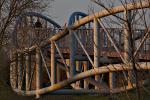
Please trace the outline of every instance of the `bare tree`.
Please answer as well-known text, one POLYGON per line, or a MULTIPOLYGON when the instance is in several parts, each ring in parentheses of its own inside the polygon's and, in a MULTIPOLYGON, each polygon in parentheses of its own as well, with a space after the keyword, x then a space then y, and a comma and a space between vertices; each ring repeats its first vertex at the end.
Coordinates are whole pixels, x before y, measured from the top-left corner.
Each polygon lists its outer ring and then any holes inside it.
MULTIPOLYGON (((107 29, 110 28, 120 28, 122 31, 122 33, 120 33, 124 39, 125 40, 121 43, 123 46, 124 52, 124 56, 122 60, 124 60, 123 63, 124 63, 128 66, 132 67, 133 69, 132 73, 130 70, 128 73, 129 77, 128 82, 130 82, 131 86, 133 86, 133 81, 132 81, 133 79, 135 83, 137 88, 137 96, 139 100, 141 99, 141 95, 140 88, 144 86, 141 86, 141 78, 137 70, 138 62, 136 55, 140 51, 143 49, 144 52, 148 52, 149 44, 148 45, 149 37, 148 39, 149 34, 149 30, 150 24, 148 19, 149 13, 149 8, 145 9, 141 9, 139 10, 137 9, 132 10, 127 10, 128 7, 127 6, 128 3, 132 3, 135 7, 136 8, 136 3, 139 2, 139 3, 142 7, 142 0, 102 0, 90 0, 95 3, 103 9, 107 10, 110 13, 112 13, 111 16, 108 16, 104 18, 98 19, 101 26, 105 31, 107 34, 110 33, 112 33, 107 29), (124 9, 125 9, 123 13, 115 14, 113 14, 113 10, 111 8, 115 7, 117 5, 121 5, 119 4, 123 5, 124 9), (138 33, 138 30, 143 30, 144 32, 142 33, 138 33)), ((114 37, 110 34, 114 42, 114 47, 117 46, 116 49, 118 50, 122 47, 117 45, 118 43, 117 38, 114 37)), ((145 0, 149 2, 150 2, 149 0, 145 0)), ((142 77, 144 77, 143 75, 142 77)))
MULTIPOLYGON (((45 11, 47 7, 51 6, 53 0, 0 0, 0 57, 1 55, 0 62, 0 71, 1 71, 0 75, 0 79, 2 82, 0 85, 4 86, 8 85, 9 77, 9 73, 8 60, 6 56, 7 56, 2 50, 1 48, 6 47, 6 49, 9 49, 5 46, 8 46, 9 42, 11 39, 10 35, 11 35, 14 29, 14 27, 16 20, 17 17, 24 12, 29 11, 34 11, 41 12, 45 11)), ((6 91, 4 90, 0 90, 1 91, 6 91)))
POLYGON ((49 8, 49 6, 53 0, 43 0, 45 1, 41 0, 0 0, 0 47, 2 47, 7 41, 9 37, 8 38, 9 34, 13 31, 10 29, 12 29, 15 18, 21 14, 22 13, 26 11, 36 11, 41 12, 47 8, 48 6, 49 8), (4 41, 5 39, 6 41, 4 41))

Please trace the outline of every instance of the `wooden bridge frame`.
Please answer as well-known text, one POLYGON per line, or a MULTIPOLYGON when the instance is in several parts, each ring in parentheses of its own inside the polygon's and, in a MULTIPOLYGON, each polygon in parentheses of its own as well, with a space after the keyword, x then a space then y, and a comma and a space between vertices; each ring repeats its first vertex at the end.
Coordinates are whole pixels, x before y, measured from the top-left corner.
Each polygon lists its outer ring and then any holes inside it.
MULTIPOLYGON (((106 10, 101 11, 92 15, 87 16, 77 21, 72 25, 64 28, 53 36, 47 41, 45 41, 39 45, 34 45, 31 47, 24 50, 17 50, 15 51, 15 55, 17 55, 16 59, 18 59, 17 65, 18 79, 17 84, 18 84, 15 88, 12 86, 13 90, 19 94, 24 95, 30 96, 35 94, 37 98, 39 98, 41 94, 49 93, 60 94, 68 94, 66 93, 78 94, 83 93, 81 94, 89 93, 93 94, 102 93, 111 93, 109 92, 115 93, 120 91, 124 91, 123 87, 119 88, 115 88, 114 76, 116 71, 123 71, 127 70, 128 71, 133 69, 133 67, 131 67, 132 63, 130 59, 131 54, 131 50, 127 49, 131 47, 130 42, 128 39, 131 36, 126 29, 124 32, 125 33, 127 37, 124 43, 125 50, 124 54, 124 58, 121 54, 118 48, 115 44, 109 33, 102 23, 101 24, 100 18, 101 18, 114 14, 122 12, 124 12, 125 16, 127 16, 126 14, 132 10, 137 9, 148 8, 150 7, 150 3, 147 1, 142 1, 142 3, 131 4, 127 4, 127 9, 125 9, 123 5, 112 8, 111 7, 110 13, 106 10), (124 64, 116 64, 112 65, 104 66, 99 65, 99 52, 100 45, 98 36, 99 34, 99 24, 101 25, 110 41, 113 45, 115 49, 120 57, 123 63, 124 64), (77 35, 75 33, 75 29, 76 31, 79 27, 93 21, 94 39, 94 58, 93 62, 89 55, 84 46, 77 35), (41 60, 43 59, 41 51, 41 47, 42 48, 48 45, 52 46, 51 47, 50 49, 51 67, 51 72, 49 73, 47 72, 50 79, 51 84, 52 85, 44 88, 41 88, 41 82, 40 84, 41 78, 41 60), (89 70, 85 67, 84 72, 77 74, 76 75, 75 56, 75 41, 77 41, 80 45, 87 57, 89 61, 93 67, 94 68, 89 70), (109 73, 110 81, 109 79, 110 89, 108 90, 98 90, 98 85, 95 85, 95 89, 91 90, 88 89, 88 84, 87 80, 92 81, 87 77, 95 76, 95 80, 93 81, 98 81, 100 77, 101 76, 98 75, 104 73, 109 73), (57 44, 57 41, 61 39, 67 35, 68 33, 71 39, 70 44, 70 61, 69 68, 71 69, 68 69, 68 65, 65 61, 61 52, 57 44), (36 79, 36 89, 31 91, 29 89, 29 76, 28 72, 30 64, 30 58, 31 60, 30 52, 33 52, 31 51, 36 51, 36 56, 35 58, 36 62, 35 67, 36 73, 35 71, 36 79), (57 83, 56 57, 55 59, 56 51, 57 50, 60 56, 65 64, 65 69, 68 76, 68 79, 65 80, 57 83), (26 74, 25 72, 26 80, 26 84, 25 82, 26 89, 22 91, 21 85, 22 87, 22 72, 23 70, 20 64, 21 63, 20 58, 21 54, 26 54, 26 62, 25 60, 26 68, 26 74), (84 89, 67 90, 63 90, 64 87, 71 84, 72 87, 77 88, 74 84, 80 80, 84 80, 84 89)), ((137 71, 138 70, 149 70, 150 68, 150 64, 149 62, 143 63, 138 62, 136 66, 137 71)), ((133 55, 134 58, 141 47, 141 46, 150 32, 150 28, 149 28, 141 43, 134 54, 133 55)), ((131 89, 137 85, 133 84, 131 87, 130 80, 126 89, 131 89)), ((14 66, 14 62, 13 61, 10 66, 14 66)), ((84 67, 87 66, 85 61, 84 67)), ((45 66, 48 72, 48 70, 46 64, 45 66)), ((145 81, 142 82, 145 83, 145 81)), ((125 20, 127 19, 126 17, 125 20)))

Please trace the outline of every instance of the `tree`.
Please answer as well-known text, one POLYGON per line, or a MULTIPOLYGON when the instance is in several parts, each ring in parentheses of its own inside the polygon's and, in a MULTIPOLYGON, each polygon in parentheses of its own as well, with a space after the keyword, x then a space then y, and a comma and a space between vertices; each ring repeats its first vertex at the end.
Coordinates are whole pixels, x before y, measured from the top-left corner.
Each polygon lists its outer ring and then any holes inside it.
MULTIPOLYGON (((139 100, 141 99, 141 94, 140 90, 141 86, 143 89, 143 85, 142 87, 140 81, 142 80, 140 76, 144 77, 144 74, 138 73, 137 67, 135 66, 139 66, 137 62, 138 62, 136 54, 140 52, 139 51, 143 50, 144 52, 148 52, 149 48, 148 46, 149 46, 148 42, 149 40, 148 35, 149 37, 149 30, 150 24, 148 19, 149 13, 149 8, 145 9, 141 9, 127 10, 128 7, 127 6, 128 3, 132 3, 136 9, 136 3, 139 2, 139 5, 143 7, 142 2, 144 0, 105 0, 107 1, 101 0, 91 0, 103 9, 104 9, 110 13, 111 13, 111 16, 109 16, 99 19, 99 22, 102 28, 105 30, 106 34, 112 33, 107 29, 110 28, 119 28, 123 31, 119 34, 121 34, 124 40, 121 44, 123 45, 121 46, 117 45, 119 41, 115 41, 118 40, 117 37, 112 36, 112 34, 110 34, 110 38, 114 39, 113 40, 113 45, 116 50, 118 49, 119 51, 122 46, 124 51, 124 55, 125 56, 121 57, 123 63, 127 65, 128 66, 133 68, 133 69, 132 73, 130 70, 128 73, 129 77, 128 82, 130 82, 130 85, 133 86, 133 81, 130 80, 132 79, 135 81, 137 89, 137 96, 139 100), (124 9, 125 9, 123 13, 115 14, 113 14, 113 10, 111 8, 115 7, 117 5, 123 5, 124 9), (141 33, 137 31, 142 30, 145 32, 140 31, 142 32, 141 33)), ((149 0, 145 0, 145 1, 150 2, 149 0)), ((93 10, 92 12, 94 13, 93 10)))
MULTIPOLYGON (((1 55, 0 61, 1 59, 0 66, 0 72, 1 70, 0 77, 0 85, 5 86, 9 85, 7 84, 6 84, 9 80, 9 73, 8 60, 6 57, 6 51, 2 51, 2 48, 8 46, 10 42, 11 38, 11 33, 13 32, 15 21, 17 17, 18 16, 24 12, 29 11, 35 11, 40 12, 45 11, 47 7, 49 7, 51 3, 54 0, 0 0, 0 57, 1 55), (5 62, 4 60, 5 58, 5 62)), ((4 90, 0 90, 1 91, 6 91, 4 90)), ((8 49, 7 47, 6 49, 8 49)), ((0 94, 1 96, 1 92, 0 94)))
POLYGON ((7 43, 9 36, 12 31, 13 26, 15 18, 21 14, 22 13, 26 11, 34 11, 43 12, 41 11, 46 10, 47 6, 48 8, 49 6, 53 0, 43 0, 45 1, 39 0, 0 0, 0 23, 1 21, 0 26, 0 47, 1 47, 5 44, 3 43, 7 43), (7 38, 7 39, 5 42, 4 40, 7 38))

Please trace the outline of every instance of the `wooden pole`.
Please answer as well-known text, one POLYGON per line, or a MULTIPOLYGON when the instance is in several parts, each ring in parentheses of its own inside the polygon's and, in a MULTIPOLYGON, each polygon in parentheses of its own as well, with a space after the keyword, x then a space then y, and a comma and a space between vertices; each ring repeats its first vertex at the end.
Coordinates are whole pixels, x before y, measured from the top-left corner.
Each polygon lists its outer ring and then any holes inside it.
POLYGON ((41 87, 41 61, 40 57, 41 59, 40 55, 40 51, 38 47, 36 50, 36 98, 40 98, 40 94, 39 96, 38 91, 41 87))
POLYGON ((31 55, 28 54, 30 53, 26 53, 26 62, 25 60, 26 66, 26 91, 29 91, 29 82, 31 75, 31 55))
MULTIPOLYGON (((88 67, 88 61, 83 61, 84 72, 85 70, 86 72, 89 68, 88 67)), ((88 79, 84 79, 84 89, 89 89, 89 84, 87 80, 88 79)))
POLYGON ((52 40, 51 45, 51 85, 55 84, 57 80, 56 81, 57 77, 57 74, 56 76, 57 72, 56 70, 57 70, 56 66, 56 62, 55 53, 56 52, 55 47, 55 45, 52 40))
POLYGON ((109 86, 112 91, 116 86, 116 73, 114 72, 109 72, 109 86))
MULTIPOLYGON (((98 21, 95 17, 94 19, 94 27, 93 25, 94 29, 93 27, 94 31, 94 67, 97 68, 99 67, 99 51, 100 45, 99 47, 100 43, 99 37, 100 39, 99 34, 99 28, 98 21)), ((96 75, 95 78, 96 81, 99 81, 100 78, 99 75, 96 75)), ((95 85, 95 89, 98 89, 97 85, 96 87, 95 85)))

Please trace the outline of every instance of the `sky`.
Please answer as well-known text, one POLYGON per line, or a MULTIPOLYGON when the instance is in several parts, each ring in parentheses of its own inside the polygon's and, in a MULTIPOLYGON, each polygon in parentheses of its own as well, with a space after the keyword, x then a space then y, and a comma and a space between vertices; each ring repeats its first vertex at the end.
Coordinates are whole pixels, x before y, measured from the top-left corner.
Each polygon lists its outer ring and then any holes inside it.
MULTIPOLYGON (((80 11, 86 13, 88 13, 89 6, 95 6, 97 5, 93 3, 89 0, 56 0, 53 2, 53 6, 51 8, 50 7, 48 12, 49 14, 47 15, 50 15, 54 21, 55 21, 61 25, 61 26, 64 25, 65 22, 68 22, 69 17, 72 13, 76 11, 80 11)), ((100 10, 97 8, 99 7, 94 7, 96 8, 96 11, 100 10)))
MULTIPOLYGON (((53 20, 58 23, 58 24, 62 26, 66 23, 68 23, 69 18, 72 13, 78 11, 83 12, 88 14, 88 10, 89 12, 90 10, 91 5, 93 7, 95 12, 101 11, 101 7, 96 4, 92 2, 90 1, 92 0, 54 0, 53 4, 52 2, 52 8, 51 6, 48 10, 48 14, 45 15, 47 15, 53 20)), ((112 0, 114 4, 119 5, 121 4, 117 4, 120 2, 116 2, 119 0, 112 0)))

